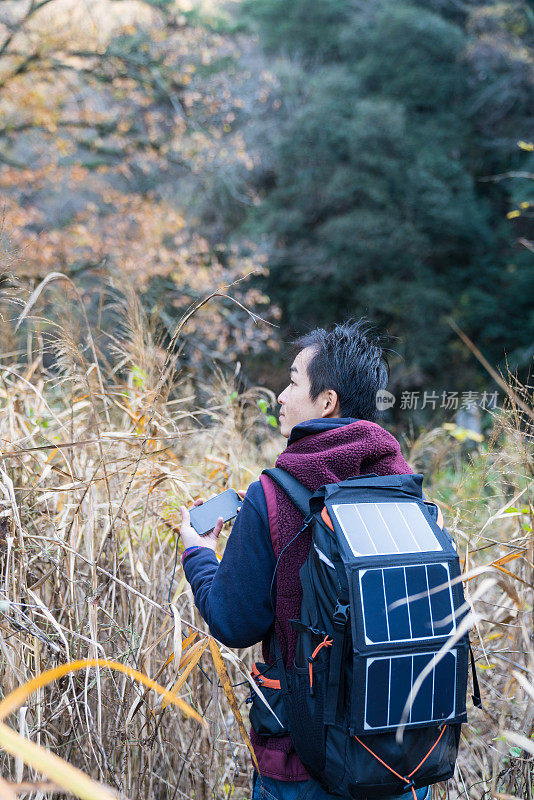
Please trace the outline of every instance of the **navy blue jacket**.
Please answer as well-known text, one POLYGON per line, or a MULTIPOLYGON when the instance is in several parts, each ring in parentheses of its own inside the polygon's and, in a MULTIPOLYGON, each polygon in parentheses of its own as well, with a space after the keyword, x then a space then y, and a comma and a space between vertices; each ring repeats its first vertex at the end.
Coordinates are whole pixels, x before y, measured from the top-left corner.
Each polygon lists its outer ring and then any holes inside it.
MULTIPOLYGON (((250 484, 239 513, 230 533, 221 562, 210 548, 201 547, 188 553, 184 559, 185 576, 191 585, 196 605, 202 617, 206 621, 213 636, 229 647, 242 648, 250 646, 264 639, 274 620, 274 607, 276 586, 273 580, 276 562, 269 529, 267 507, 264 493, 259 480, 250 484)), ((299 424, 292 429, 288 444, 306 436, 319 433, 357 421, 352 418, 328 418, 309 420, 299 424)))

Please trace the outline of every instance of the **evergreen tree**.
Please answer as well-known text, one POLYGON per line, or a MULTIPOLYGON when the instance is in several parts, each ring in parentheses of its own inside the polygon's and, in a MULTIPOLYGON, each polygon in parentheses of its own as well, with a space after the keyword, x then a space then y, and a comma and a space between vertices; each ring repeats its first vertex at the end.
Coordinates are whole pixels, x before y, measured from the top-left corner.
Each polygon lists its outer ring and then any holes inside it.
POLYGON ((248 220, 254 234, 266 233, 272 242, 266 290, 282 308, 286 327, 296 328, 340 318, 348 314, 367 314, 403 341, 398 351, 426 378, 445 379, 458 371, 454 336, 445 319, 451 313, 482 345, 488 358, 499 363, 511 351, 521 367, 534 337, 534 315, 526 313, 520 326, 511 324, 517 309, 522 309, 533 282, 519 264, 510 267, 514 236, 506 219, 510 201, 508 184, 480 179, 522 163, 516 140, 526 133, 534 107, 534 76, 523 46, 532 38, 532 20, 525 2, 514 3, 514 12, 505 13, 508 3, 463 4, 460 11, 441 1, 369 0, 365 3, 264 0, 248 0, 244 10, 254 18, 268 50, 290 57, 291 80, 286 87, 279 125, 268 143, 270 167, 257 183, 264 197, 260 210, 248 220))

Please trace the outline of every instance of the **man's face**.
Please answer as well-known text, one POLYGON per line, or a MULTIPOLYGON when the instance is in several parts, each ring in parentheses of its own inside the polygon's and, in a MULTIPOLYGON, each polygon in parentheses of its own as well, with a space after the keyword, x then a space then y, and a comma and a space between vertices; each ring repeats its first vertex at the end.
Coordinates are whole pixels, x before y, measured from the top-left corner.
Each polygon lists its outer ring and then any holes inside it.
POLYGON ((307 420, 330 416, 336 416, 339 412, 336 393, 330 389, 321 393, 314 402, 310 398, 310 382, 308 377, 307 366, 313 355, 313 348, 306 348, 298 353, 290 368, 290 383, 277 398, 281 406, 280 413, 280 432, 283 437, 288 438, 294 426, 307 420))

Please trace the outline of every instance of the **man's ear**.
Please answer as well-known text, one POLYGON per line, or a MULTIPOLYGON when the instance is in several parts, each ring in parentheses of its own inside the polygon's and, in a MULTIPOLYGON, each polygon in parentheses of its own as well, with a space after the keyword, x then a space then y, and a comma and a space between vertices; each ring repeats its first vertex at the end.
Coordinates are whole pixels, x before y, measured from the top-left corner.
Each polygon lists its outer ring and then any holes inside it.
POLYGON ((334 417, 339 416, 339 402, 337 393, 331 389, 327 389, 324 394, 324 405, 322 415, 322 417, 334 417))

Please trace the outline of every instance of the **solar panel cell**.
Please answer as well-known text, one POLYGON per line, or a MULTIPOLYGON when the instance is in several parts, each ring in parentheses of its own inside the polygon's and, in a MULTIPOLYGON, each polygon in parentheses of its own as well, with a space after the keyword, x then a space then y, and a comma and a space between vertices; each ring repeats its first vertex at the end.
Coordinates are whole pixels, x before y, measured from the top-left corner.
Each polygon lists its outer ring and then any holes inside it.
POLYGON ((434 704, 433 711, 435 719, 446 719, 453 715, 455 703, 455 653, 449 652, 435 665, 435 679, 434 704))
POLYGON ((402 566, 398 568, 391 568, 383 570, 385 586, 386 601, 388 609, 387 614, 389 625, 389 640, 408 640, 412 638, 411 628, 407 602, 398 603, 401 601, 406 601, 406 591, 405 570, 402 566))
POLYGON ((412 629, 412 637, 415 639, 429 637, 433 635, 430 605, 428 594, 428 587, 426 570, 425 566, 413 566, 406 568, 406 579, 408 595, 410 598, 410 613, 412 629))
POLYGON ((447 570, 443 564, 431 564, 427 566, 428 581, 430 586, 435 587, 431 592, 430 599, 433 627, 435 635, 449 635, 454 629, 454 617, 452 613, 452 596, 449 575, 447 570))
POLYGON ((379 727, 387 726, 388 722, 389 693, 390 681, 390 659, 376 659, 369 665, 368 674, 366 703, 367 711, 367 721, 370 727, 378 728, 379 727))
POLYGON ((373 543, 373 539, 356 504, 344 504, 342 505, 333 506, 333 511, 346 538, 355 556, 356 555, 372 555, 378 552, 373 543))
MULTIPOLYGON (((434 676, 432 671, 424 680, 413 701, 409 718, 410 722, 424 722, 433 719, 432 709, 433 705, 433 680, 434 676)), ((420 674, 432 659, 432 655, 413 655, 413 683, 418 678, 420 674)))
POLYGON ((396 725, 400 724, 402 715, 408 694, 412 685, 412 657, 391 658, 391 682, 392 690, 390 693, 390 704, 388 720, 388 725, 396 725))
POLYGON ((388 627, 386 615, 386 605, 382 570, 376 569, 373 569, 364 571, 361 577, 361 588, 364 607, 364 623, 367 640, 367 643, 387 642, 389 639, 388 627), (374 598, 374 602, 367 602, 367 598, 374 598))
MULTIPOLYGON (((420 546, 418 545, 417 538, 408 523, 404 511, 404 506, 416 505, 412 503, 380 503, 379 508, 380 512, 385 524, 388 528, 395 543, 395 548, 390 549, 389 552, 393 553, 398 552, 420 552, 420 546)), ((426 520, 421 515, 422 519, 417 520, 416 527, 422 523, 427 526, 426 520)), ((381 551, 387 553, 388 551, 381 551)))
POLYGON ((442 548, 418 505, 414 503, 401 503, 396 505, 400 510, 408 528, 416 541, 418 551, 425 551, 442 550, 442 548))
POLYGON ((390 524, 385 514, 388 504, 362 504, 356 507, 357 512, 371 534, 372 542, 376 553, 397 553, 400 551, 395 539, 395 528, 390 528, 390 524))

